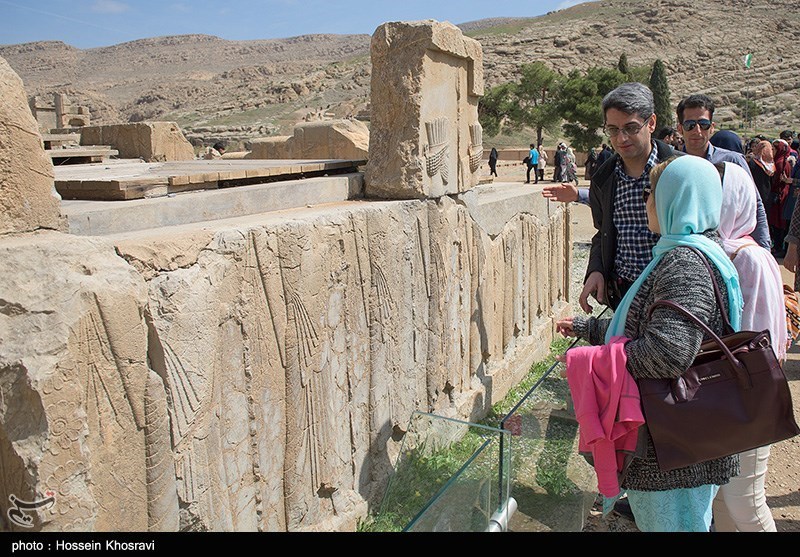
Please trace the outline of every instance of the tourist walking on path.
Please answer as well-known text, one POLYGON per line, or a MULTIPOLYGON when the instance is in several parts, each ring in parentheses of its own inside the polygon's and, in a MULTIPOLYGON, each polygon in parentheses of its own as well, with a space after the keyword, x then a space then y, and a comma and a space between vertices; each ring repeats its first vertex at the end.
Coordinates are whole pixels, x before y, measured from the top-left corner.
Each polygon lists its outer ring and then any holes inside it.
POLYGON ((566 167, 567 163, 566 158, 566 145, 561 141, 556 148, 554 156, 554 165, 553 182, 561 182, 566 181, 566 167))
POLYGON ((530 183, 531 176, 531 172, 533 169, 534 173, 535 183, 538 183, 539 179, 538 172, 539 154, 534 144, 530 144, 530 148, 528 158, 527 166, 526 183, 530 183))
POLYGON ((766 140, 756 140, 751 151, 751 156, 748 163, 754 182, 767 214, 770 214, 771 202, 771 187, 772 179, 775 169, 772 144, 766 140))
MULTIPOLYGON (((626 369, 634 379, 679 377, 691 366, 700 349, 705 331, 670 307, 657 307, 652 313, 647 310, 655 300, 669 300, 687 308, 719 335, 723 334, 722 310, 726 312, 735 331, 740 329, 742 298, 736 269, 723 249, 717 230, 722 202, 722 188, 719 172, 713 164, 699 157, 677 156, 655 166, 650 173, 649 187, 644 193, 649 230, 659 238, 653 250, 653 257, 627 291, 611 319, 601 319, 591 316, 575 316, 558 321, 557 328, 565 336, 578 336, 593 345, 607 344, 616 337, 625 337, 626 369), (712 280, 716 282, 723 297, 723 308, 717 303, 712 280), (714 270, 711 278, 706 263, 714 270)), ((712 502, 720 487, 739 473, 739 456, 735 455, 707 461, 670 471, 662 471, 645 422, 634 455, 621 481, 621 489, 626 493, 639 530, 645 532, 709 532, 712 518, 712 502)))
POLYGON ((493 147, 491 150, 488 161, 488 163, 490 170, 490 174, 496 177, 498 176, 496 168, 497 163, 498 159, 498 154, 497 149, 493 147))
POLYGON ((588 150, 585 166, 585 173, 584 177, 586 180, 590 180, 597 163, 597 150, 593 147, 588 150))
POLYGON ((566 151, 567 153, 567 162, 566 175, 564 181, 572 183, 574 182, 576 186, 579 184, 578 173, 578 169, 576 156, 572 147, 567 147, 566 151))
POLYGON ((542 144, 539 144, 537 148, 539 155, 539 160, 538 175, 540 181, 544 181, 544 174, 548 159, 548 156, 546 151, 542 144))
POLYGON ((771 177, 771 199, 769 216, 769 225, 773 243, 772 252, 777 259, 786 255, 785 238, 788 231, 789 222, 784 215, 784 205, 788 197, 792 180, 791 175, 793 170, 789 162, 789 145, 785 140, 780 139, 773 141, 775 171, 771 177))

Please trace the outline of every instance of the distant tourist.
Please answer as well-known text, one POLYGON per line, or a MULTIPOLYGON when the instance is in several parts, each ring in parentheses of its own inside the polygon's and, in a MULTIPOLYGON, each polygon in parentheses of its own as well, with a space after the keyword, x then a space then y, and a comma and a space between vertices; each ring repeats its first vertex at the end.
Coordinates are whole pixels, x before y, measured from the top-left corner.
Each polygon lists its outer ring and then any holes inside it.
POLYGON ((677 129, 671 126, 664 126, 656 133, 655 138, 661 140, 677 149, 681 149, 683 146, 683 139, 677 129))
POLYGON ((546 166, 548 159, 547 153, 545 149, 542 144, 539 144, 537 148, 539 155, 539 161, 538 174, 539 180, 544 181, 544 174, 546 166))
POLYGON ((225 148, 224 144, 220 142, 216 142, 212 146, 207 148, 206 152, 203 157, 205 160, 220 159, 225 152, 225 148))
POLYGON ((491 150, 490 155, 488 160, 488 164, 490 169, 490 175, 497 177, 498 175, 496 169, 497 162, 498 158, 498 153, 494 146, 491 150))

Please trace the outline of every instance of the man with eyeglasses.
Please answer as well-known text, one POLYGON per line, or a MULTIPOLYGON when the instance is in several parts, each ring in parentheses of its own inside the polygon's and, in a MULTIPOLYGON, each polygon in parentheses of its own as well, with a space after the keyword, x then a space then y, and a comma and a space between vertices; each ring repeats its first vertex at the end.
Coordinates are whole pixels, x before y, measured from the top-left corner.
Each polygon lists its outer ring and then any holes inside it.
POLYGON ((652 259, 652 249, 659 237, 649 230, 644 197, 650 190, 649 172, 653 166, 679 153, 666 143, 652 138, 657 125, 652 91, 642 83, 623 83, 605 96, 602 102, 605 123, 604 130, 614 150, 614 154, 596 170, 592 177, 589 198, 596 233, 593 237, 583 290, 578 301, 585 312, 590 313, 593 309, 588 300, 589 296, 615 309, 628 289, 652 259))
MULTIPOLYGON (((714 146, 710 141, 715 131, 715 125, 713 119, 715 108, 715 103, 710 97, 704 94, 692 94, 681 100, 677 106, 678 129, 684 140, 684 151, 689 154, 702 157, 714 163, 732 162, 744 168, 752 181, 752 174, 746 159, 741 153, 714 146)), ((771 246, 771 241, 765 208, 759 194, 757 198, 757 223, 756 228, 751 235, 754 241, 769 250, 771 246)))

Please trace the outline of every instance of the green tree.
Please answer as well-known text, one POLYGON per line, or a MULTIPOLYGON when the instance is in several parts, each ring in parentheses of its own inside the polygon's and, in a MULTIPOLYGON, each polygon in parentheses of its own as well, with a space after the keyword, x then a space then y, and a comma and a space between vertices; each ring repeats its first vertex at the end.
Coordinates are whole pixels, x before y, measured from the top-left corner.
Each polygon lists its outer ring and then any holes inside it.
POLYGON ((672 108, 670 100, 670 93, 668 85, 665 67, 661 59, 657 59, 653 65, 649 80, 649 86, 654 96, 655 111, 657 126, 659 127, 671 125, 674 121, 672 108))
POLYGON ((595 67, 589 69, 584 76, 577 70, 573 70, 561 84, 557 93, 557 105, 561 118, 567 122, 562 125, 562 130, 576 150, 585 150, 598 145, 603 141, 599 131, 604 125, 604 116, 602 110, 602 100, 605 95, 622 83, 626 81, 626 76, 616 69, 601 68, 595 67))
POLYGON ((516 93, 518 105, 517 119, 524 125, 536 130, 536 145, 541 144, 544 130, 554 129, 561 120, 552 93, 559 80, 558 74, 549 68, 542 62, 535 62, 521 66, 521 77, 519 82, 516 86, 516 93))
POLYGON ((625 76, 628 76, 630 72, 626 53, 622 53, 619 58, 617 68, 618 71, 625 76))
POLYGON ((504 127, 504 123, 509 119, 509 115, 515 110, 514 101, 515 101, 514 88, 514 84, 510 83, 505 83, 489 89, 479 101, 478 110, 478 118, 485 134, 490 137, 496 136, 502 131, 510 132, 510 129, 504 127))
POLYGON ((639 82, 648 85, 651 72, 651 66, 645 65, 643 66, 636 66, 630 67, 628 74, 626 76, 626 81, 633 82, 639 82))
POLYGON ((523 65, 520 69, 520 81, 507 83, 491 88, 480 101, 478 106, 479 120, 487 137, 495 136, 501 133, 509 134, 520 131, 526 127, 535 129, 537 136, 536 141, 541 143, 544 130, 556 129, 560 119, 551 91, 557 86, 559 76, 540 61, 523 65))
POLYGON ((737 100, 734 111, 742 120, 746 127, 753 127, 753 122, 755 118, 761 114, 761 108, 749 92, 745 92, 745 96, 737 100))

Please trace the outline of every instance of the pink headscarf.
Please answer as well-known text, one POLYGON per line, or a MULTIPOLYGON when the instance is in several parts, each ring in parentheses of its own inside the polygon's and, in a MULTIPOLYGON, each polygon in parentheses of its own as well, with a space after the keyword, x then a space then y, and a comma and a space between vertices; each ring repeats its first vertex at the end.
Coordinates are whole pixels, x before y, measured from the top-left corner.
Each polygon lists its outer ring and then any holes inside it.
POLYGON ((719 230, 725 252, 730 256, 738 273, 744 304, 740 329, 754 331, 769 330, 776 355, 781 362, 785 359, 789 336, 787 330, 782 277, 776 261, 769 251, 755 243, 750 235, 756 226, 757 190, 751 178, 743 168, 734 163, 726 162, 723 183, 723 198, 720 219, 719 230))

